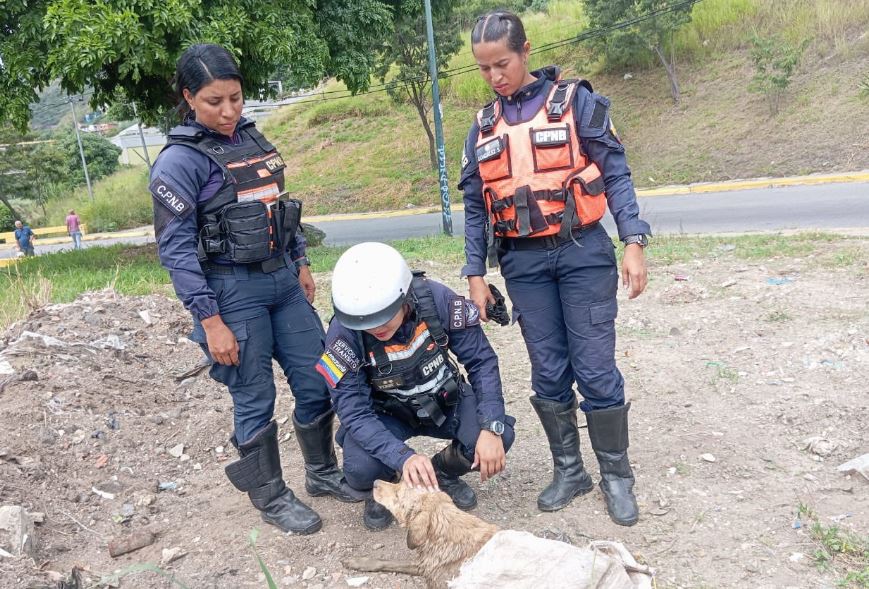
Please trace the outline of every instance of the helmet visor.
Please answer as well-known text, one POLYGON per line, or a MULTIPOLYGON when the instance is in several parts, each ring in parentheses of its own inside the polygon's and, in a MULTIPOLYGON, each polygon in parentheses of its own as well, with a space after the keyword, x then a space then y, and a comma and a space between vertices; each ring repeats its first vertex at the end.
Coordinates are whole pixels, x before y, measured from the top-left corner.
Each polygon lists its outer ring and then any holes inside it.
POLYGON ((361 331, 376 328, 390 321, 397 313, 407 298, 406 294, 402 293, 395 301, 381 311, 365 315, 352 315, 342 312, 335 303, 333 299, 333 305, 335 316, 342 325, 350 330, 361 331))

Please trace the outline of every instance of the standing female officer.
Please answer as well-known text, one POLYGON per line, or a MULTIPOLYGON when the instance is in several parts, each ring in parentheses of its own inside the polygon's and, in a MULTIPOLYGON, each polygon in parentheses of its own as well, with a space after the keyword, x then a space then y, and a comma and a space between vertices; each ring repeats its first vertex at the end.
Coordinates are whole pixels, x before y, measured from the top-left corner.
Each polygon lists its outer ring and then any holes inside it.
POLYGON ((586 413, 590 440, 600 465, 602 489, 610 516, 619 525, 633 525, 639 517, 633 490, 634 478, 627 455, 629 403, 624 402, 623 378, 615 364, 615 327, 618 270, 612 242, 599 222, 608 204, 617 225, 620 239, 626 244, 621 275, 632 299, 643 293, 647 280, 644 252, 650 225, 641 220, 623 148, 609 119, 609 100, 593 92, 587 80, 562 80, 554 65, 531 73, 527 65, 530 48, 521 22, 513 13, 495 12, 479 18, 472 32, 472 48, 482 76, 498 96, 478 113, 467 139, 460 187, 464 192, 467 275, 471 297, 485 319, 485 303, 492 299, 484 279, 488 232, 492 254, 497 256, 531 360, 533 397, 529 398, 546 432, 554 462, 554 481, 538 496, 538 508, 554 512, 594 487, 582 461, 579 448, 574 381, 583 400, 578 406, 586 413))
POLYGON ((217 45, 193 45, 179 58, 176 74, 177 91, 190 111, 181 125, 169 131, 169 141, 152 168, 150 188, 154 199, 155 229, 161 263, 169 270, 176 293, 195 320, 191 338, 199 343, 213 361, 210 376, 228 387, 234 403, 234 433, 232 439, 241 459, 225 467, 226 474, 235 487, 246 492, 264 520, 286 531, 304 534, 316 532, 323 525, 318 514, 299 500, 283 481, 278 445, 277 425, 272 419, 276 394, 272 369, 272 358, 280 364, 296 399, 293 421, 305 464, 307 493, 314 496, 331 495, 343 501, 355 500, 343 491, 332 440, 333 413, 327 388, 313 368, 323 349, 324 328, 312 306, 314 284, 305 254, 306 241, 298 228, 301 204, 282 198, 284 161, 275 149, 241 113, 243 105, 242 76, 230 52, 217 45))

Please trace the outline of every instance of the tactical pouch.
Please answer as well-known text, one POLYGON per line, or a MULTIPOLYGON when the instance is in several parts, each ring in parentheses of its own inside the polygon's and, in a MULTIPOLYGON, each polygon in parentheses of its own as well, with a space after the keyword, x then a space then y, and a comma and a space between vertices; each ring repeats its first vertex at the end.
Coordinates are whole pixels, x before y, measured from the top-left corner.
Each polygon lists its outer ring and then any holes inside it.
POLYGON ((286 199, 278 202, 276 211, 274 215, 275 230, 274 234, 279 236, 279 241, 282 251, 287 248, 293 239, 300 225, 302 204, 301 201, 294 199, 286 199))
POLYGON ((248 202, 231 204, 224 208, 221 215, 220 227, 225 239, 224 252, 233 263, 243 264, 263 261, 271 256, 273 244, 271 230, 270 212, 267 205, 259 201, 248 202))
POLYGON ((526 237, 547 229, 548 225, 533 192, 528 185, 517 188, 513 196, 513 203, 515 208, 516 222, 516 229, 520 237, 526 237))

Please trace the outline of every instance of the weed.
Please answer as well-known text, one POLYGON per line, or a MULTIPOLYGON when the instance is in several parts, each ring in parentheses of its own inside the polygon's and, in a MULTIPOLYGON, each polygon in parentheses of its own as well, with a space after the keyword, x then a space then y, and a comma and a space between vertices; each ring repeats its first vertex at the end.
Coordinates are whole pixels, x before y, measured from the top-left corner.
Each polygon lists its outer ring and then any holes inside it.
POLYGON ((792 318, 786 311, 782 310, 776 310, 767 314, 763 319, 764 321, 773 323, 778 322, 786 322, 792 320, 792 318))
POLYGON ((260 529, 255 528, 250 532, 249 539, 251 549, 260 568, 265 577, 266 582, 269 589, 277 589, 277 585, 273 579, 269 569, 256 550, 256 543, 260 529))
POLYGON ((841 587, 854 587, 869 588, 869 536, 862 537, 849 530, 843 530, 837 525, 826 526, 822 524, 818 515, 811 507, 801 502, 797 506, 797 517, 811 523, 808 527, 809 534, 816 547, 813 556, 816 567, 822 571, 831 571, 842 576, 836 584, 841 587))
POLYGON ((714 372, 711 380, 711 384, 715 384, 719 381, 727 381, 733 384, 737 383, 739 379, 738 371, 731 368, 722 362, 711 361, 706 363, 707 368, 708 367, 714 368, 714 372))

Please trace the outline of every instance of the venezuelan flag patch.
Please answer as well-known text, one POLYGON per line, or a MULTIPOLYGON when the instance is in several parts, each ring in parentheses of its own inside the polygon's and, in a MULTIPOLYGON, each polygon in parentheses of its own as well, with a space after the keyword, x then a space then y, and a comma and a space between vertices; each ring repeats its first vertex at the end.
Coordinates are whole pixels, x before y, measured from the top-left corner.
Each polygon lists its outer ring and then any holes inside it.
POLYGON ((329 385, 329 386, 334 388, 341 379, 346 371, 346 367, 335 361, 327 351, 321 357, 316 365, 316 369, 323 377, 329 385))
POLYGON ((348 370, 358 370, 360 363, 354 350, 347 341, 339 337, 326 346, 325 350, 315 367, 315 368, 324 378, 330 387, 335 387, 340 381, 348 370))

